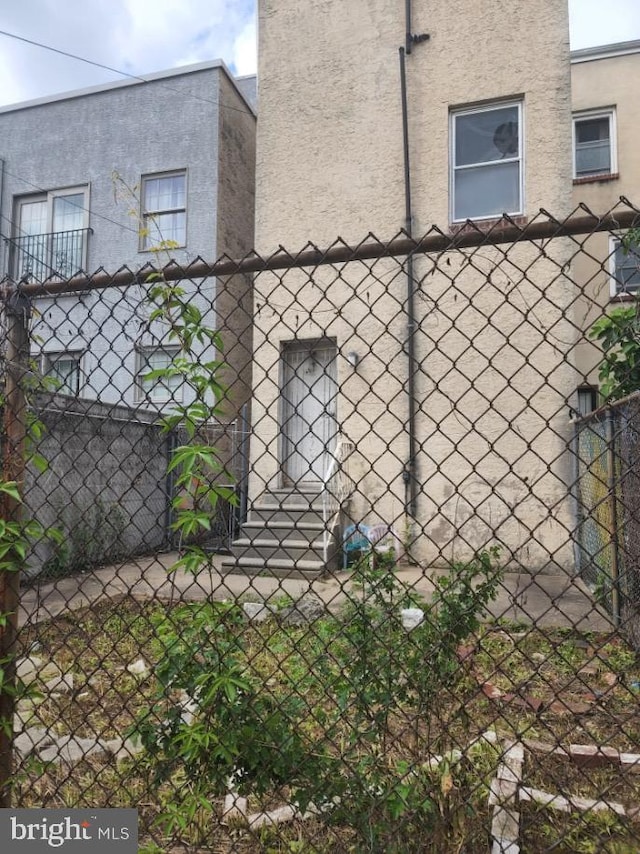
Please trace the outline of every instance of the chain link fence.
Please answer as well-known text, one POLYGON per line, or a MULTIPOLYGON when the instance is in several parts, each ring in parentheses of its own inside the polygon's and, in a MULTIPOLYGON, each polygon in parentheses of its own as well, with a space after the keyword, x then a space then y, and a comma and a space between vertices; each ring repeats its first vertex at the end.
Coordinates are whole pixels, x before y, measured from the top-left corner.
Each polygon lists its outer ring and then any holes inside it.
POLYGON ((470 223, 452 236, 434 227, 421 241, 399 236, 274 254, 133 271, 3 283, 0 589, 2 679, 0 761, 3 807, 137 807, 141 852, 635 852, 640 837, 637 478, 638 396, 588 414, 603 354, 589 331, 600 316, 636 298, 616 280, 611 258, 622 230, 638 223, 638 211, 625 200, 604 216, 581 209, 562 221, 545 212, 525 225, 506 219, 487 229, 470 223))
POLYGON ((577 480, 580 523, 578 528, 579 560, 581 572, 636 649, 640 641, 638 618, 640 599, 638 516, 639 485, 637 480, 640 469, 638 450, 640 395, 634 395, 576 421, 578 476, 577 480))

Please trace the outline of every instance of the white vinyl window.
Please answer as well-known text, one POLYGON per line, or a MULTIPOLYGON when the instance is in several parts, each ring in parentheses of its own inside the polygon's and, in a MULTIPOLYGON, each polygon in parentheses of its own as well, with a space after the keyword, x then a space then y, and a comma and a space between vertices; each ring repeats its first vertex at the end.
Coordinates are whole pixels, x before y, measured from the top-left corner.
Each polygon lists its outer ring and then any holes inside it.
POLYGON ((585 416, 598 408, 598 390, 595 386, 580 386, 577 391, 578 413, 581 416, 585 416))
POLYGON ((516 215, 523 213, 523 129, 522 102, 514 102, 457 111, 451 113, 451 215, 454 222, 472 219, 498 217, 504 214, 516 215))
POLYGON ((33 281, 43 281, 53 276, 67 278, 86 268, 89 215, 88 187, 76 187, 16 198, 15 204, 13 236, 11 242, 13 275, 17 278, 33 281))
POLYGON ((158 370, 164 370, 171 367, 178 352, 178 347, 149 347, 137 350, 137 395, 139 400, 148 400, 154 402, 180 401, 182 397, 182 377, 178 375, 172 375, 157 377, 148 377, 149 373, 158 370))
POLYGON ((627 293, 638 293, 640 286, 640 243, 633 244, 626 250, 620 238, 611 238, 609 259, 611 276, 610 281, 610 291, 612 296, 627 293))
POLYGON ((574 114, 573 122, 574 178, 584 178, 601 175, 613 174, 617 172, 615 134, 615 116, 614 109, 602 111, 574 114))
POLYGON ((141 242, 141 250, 147 250, 168 245, 172 247, 186 245, 186 171, 180 171, 166 174, 144 176, 142 180, 142 208, 143 234, 141 242))
POLYGON ((82 378, 82 352, 50 352, 42 354, 42 374, 52 380, 53 390, 60 393, 77 396, 79 394, 82 378))

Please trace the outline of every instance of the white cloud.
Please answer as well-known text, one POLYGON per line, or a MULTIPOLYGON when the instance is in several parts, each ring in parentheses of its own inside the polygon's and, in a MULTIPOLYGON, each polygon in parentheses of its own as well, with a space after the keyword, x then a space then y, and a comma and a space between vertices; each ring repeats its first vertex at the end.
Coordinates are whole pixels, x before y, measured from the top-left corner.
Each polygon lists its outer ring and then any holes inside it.
MULTIPOLYGON (((256 67, 256 37, 255 0, 11 0, 0 0, 0 28, 130 73, 140 75, 189 63, 221 58, 239 74, 255 73, 256 67)), ((119 79, 120 75, 0 36, 0 105, 119 79)), ((603 43, 640 38, 640 0, 570 0, 572 47, 576 48, 603 43)))
POLYGON ((252 74, 256 73, 257 67, 257 35, 256 20, 255 16, 248 21, 243 29, 237 36, 234 42, 233 49, 233 62, 238 75, 252 74))
MULTIPOLYGON (((255 33, 255 0, 63 0, 22 0, 22 3, 3 3, 0 12, 0 29, 5 30, 135 75, 141 75, 189 63, 221 58, 229 65, 248 73, 255 67, 255 39, 251 42, 251 32, 255 33)), ((0 103, 5 104, 123 78, 118 75, 0 35, 0 103)))

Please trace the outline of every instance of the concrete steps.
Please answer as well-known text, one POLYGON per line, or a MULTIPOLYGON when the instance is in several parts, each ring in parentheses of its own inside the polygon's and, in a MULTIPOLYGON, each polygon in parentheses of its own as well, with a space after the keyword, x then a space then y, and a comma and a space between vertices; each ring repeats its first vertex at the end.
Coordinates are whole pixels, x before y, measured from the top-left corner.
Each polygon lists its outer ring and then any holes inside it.
POLYGON ((268 490, 252 507, 248 520, 242 525, 239 538, 231 545, 232 555, 222 560, 222 573, 241 573, 250 575, 265 574, 281 577, 314 579, 326 571, 324 560, 324 546, 325 530, 321 497, 318 490, 306 489, 284 488, 268 490))
POLYGON ((316 561, 323 551, 323 541, 321 540, 316 543, 305 540, 286 539, 280 540, 268 537, 263 537, 251 539, 242 537, 232 543, 233 554, 240 557, 247 556, 254 558, 263 558, 271 561, 281 559, 299 562, 316 561))

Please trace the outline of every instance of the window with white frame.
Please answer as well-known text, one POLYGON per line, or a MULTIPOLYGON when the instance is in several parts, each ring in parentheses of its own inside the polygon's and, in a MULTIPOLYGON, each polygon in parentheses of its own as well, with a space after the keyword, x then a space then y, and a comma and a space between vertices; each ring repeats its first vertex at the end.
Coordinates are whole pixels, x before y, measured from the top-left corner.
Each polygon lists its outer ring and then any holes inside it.
POLYGON ((141 250, 149 250, 159 246, 186 246, 186 172, 183 170, 159 175, 149 175, 142 178, 141 192, 143 231, 141 242, 141 250))
POLYGON ((43 281, 52 276, 67 278, 86 268, 89 215, 88 187, 74 187, 15 198, 13 233, 10 243, 12 256, 12 274, 18 279, 27 279, 31 281, 43 281))
POLYGON ((517 215, 523 213, 523 129, 522 102, 496 104, 470 109, 458 110, 451 113, 451 139, 452 143, 451 162, 451 212, 453 222, 469 219, 497 217, 503 214, 517 215))
POLYGON ((616 173, 615 114, 613 109, 601 111, 575 114, 573 118, 574 168, 574 178, 585 178, 616 173))
POLYGON ((82 352, 47 352, 42 354, 42 363, 41 367, 43 375, 51 380, 54 390, 61 393, 77 396, 80 390, 82 378, 82 352))
POLYGON ((611 238, 609 259, 611 278, 611 295, 613 296, 630 292, 637 293, 640 288, 640 243, 634 243, 627 247, 620 238, 611 238))
POLYGON ((586 385, 578 388, 577 392, 578 410, 578 414, 581 416, 585 416, 597 409, 598 403, 598 389, 594 386, 586 385))
POLYGON ((175 374, 168 373, 161 376, 153 376, 154 371, 166 371, 172 367, 179 351, 177 347, 166 347, 147 347, 137 350, 137 395, 139 400, 148 400, 154 402, 181 401, 182 397, 182 376, 176 372, 175 374))

